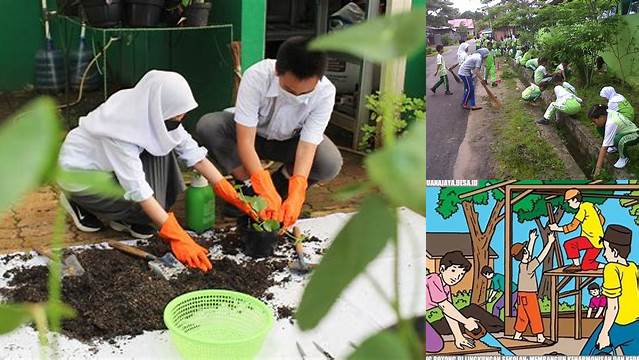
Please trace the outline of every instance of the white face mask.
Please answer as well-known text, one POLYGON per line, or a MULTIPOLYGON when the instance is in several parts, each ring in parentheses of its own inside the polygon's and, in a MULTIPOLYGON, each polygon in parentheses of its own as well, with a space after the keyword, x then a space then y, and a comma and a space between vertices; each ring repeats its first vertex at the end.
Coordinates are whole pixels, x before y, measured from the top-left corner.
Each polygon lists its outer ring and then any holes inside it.
POLYGON ((308 103, 308 102, 310 98, 313 94, 315 90, 314 88, 313 91, 302 95, 295 95, 286 90, 280 86, 279 89, 280 96, 290 102, 296 104, 303 104, 308 103))

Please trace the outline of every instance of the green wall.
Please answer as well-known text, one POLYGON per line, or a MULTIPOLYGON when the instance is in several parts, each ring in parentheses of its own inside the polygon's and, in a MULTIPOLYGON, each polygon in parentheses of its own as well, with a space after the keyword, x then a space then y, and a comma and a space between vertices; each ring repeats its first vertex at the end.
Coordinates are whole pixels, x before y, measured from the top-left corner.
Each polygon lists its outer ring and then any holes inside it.
MULTIPOLYGON (((407 96, 419 98, 424 98, 425 96, 426 79, 425 70, 426 66, 425 61, 425 46, 426 40, 424 36, 424 47, 408 58, 407 58, 405 82, 404 86, 407 96)), ((412 4, 413 8, 422 7, 425 5, 425 0, 413 0, 412 4)))
MULTIPOLYGON (((187 128, 204 113, 220 110, 231 105, 232 77, 232 61, 228 45, 231 40, 231 30, 234 40, 242 41, 242 67, 247 67, 263 58, 264 50, 265 0, 214 0, 210 18, 211 24, 233 24, 233 30, 229 27, 211 30, 185 30, 169 32, 132 32, 108 33, 106 40, 111 36, 120 36, 120 40, 112 44, 107 53, 108 64, 107 71, 109 82, 125 87, 133 86, 150 68, 179 71, 188 81, 200 106, 189 115, 186 121, 187 128)), ((34 57, 36 50, 43 46, 44 39, 39 0, 3 0, 4 7, 0 14, 0 19, 11 32, 0 32, 2 47, 0 51, 0 91, 20 90, 33 83, 34 57)), ((66 52, 77 47, 80 29, 78 25, 60 18, 54 18, 51 26, 55 47, 66 52)), ((104 45, 102 32, 87 29, 87 41, 98 50, 104 45)), ((110 86, 109 93, 119 90, 110 86)), ((48 0, 52 5, 56 0, 48 0)))
POLYGON ((41 19, 41 1, 23 0, 1 0, 2 8, 0 12, 0 22, 3 26, 3 31, 0 31, 0 73, 0 91, 20 90, 33 83, 34 57, 37 50, 44 45, 44 29, 41 19))
MULTIPOLYGON (((639 14, 622 16, 625 22, 625 29, 620 29, 617 35, 620 39, 619 43, 621 49, 620 53, 624 55, 630 41, 634 40, 635 46, 639 47, 639 14)), ((622 57, 621 63, 623 67, 625 78, 627 82, 635 86, 639 86, 639 58, 638 54, 630 54, 622 57)), ((602 55, 608 67, 608 70, 618 76, 621 76, 621 73, 619 63, 613 52, 610 51, 603 54, 602 55)))

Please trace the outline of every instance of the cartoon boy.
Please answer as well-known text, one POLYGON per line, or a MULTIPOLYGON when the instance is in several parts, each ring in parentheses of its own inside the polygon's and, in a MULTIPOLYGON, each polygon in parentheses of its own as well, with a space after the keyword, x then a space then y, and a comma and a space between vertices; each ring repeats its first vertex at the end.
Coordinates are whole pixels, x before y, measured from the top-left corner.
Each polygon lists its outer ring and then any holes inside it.
MULTIPOLYGON (((484 266, 481 271, 481 274, 489 280, 487 299, 487 303, 490 303, 500 295, 493 307, 492 312, 493 316, 499 317, 501 309, 503 309, 505 305, 505 287, 504 289, 505 278, 503 274, 495 273, 492 267, 488 266, 484 266)), ((512 281, 511 288, 512 293, 511 298, 511 304, 513 313, 516 313, 517 291, 517 285, 512 281)))
POLYGON ((619 346, 625 356, 639 356, 639 269, 636 263, 627 260, 631 250, 632 231, 624 226, 614 224, 608 226, 601 240, 604 248, 604 257, 607 262, 604 267, 603 276, 602 294, 607 298, 607 309, 605 313, 603 322, 597 327, 582 349, 580 355, 590 356, 605 353, 609 354, 619 346))
POLYGON ((538 299, 538 285, 536 271, 549 253, 551 247, 557 239, 552 232, 549 236, 549 241, 538 256, 533 259, 532 255, 534 248, 535 242, 538 236, 536 229, 529 231, 529 241, 526 243, 516 243, 511 246, 510 253, 515 260, 520 261, 519 267, 518 286, 518 297, 517 318, 515 324, 515 331, 514 340, 521 340, 523 335, 529 324, 533 334, 537 336, 537 342, 549 345, 554 343, 550 340, 545 338, 543 334, 544 331, 538 299))
POLYGON ((589 318, 591 318, 594 310, 595 314, 594 317, 599 318, 603 313, 607 305, 606 297, 601 294, 601 289, 597 283, 593 283, 588 286, 588 290, 591 296, 591 299, 589 305, 587 316, 589 318))
POLYGON ((555 224, 549 224, 550 231, 569 233, 581 226, 581 231, 580 236, 570 239, 564 243, 564 247, 567 257, 572 260, 573 264, 565 268, 563 272, 576 272, 582 270, 593 270, 604 266, 595 260, 601 251, 602 247, 600 239, 603 234, 603 227, 605 220, 597 206, 589 202, 583 201, 581 193, 578 189, 570 189, 565 192, 564 199, 571 208, 577 210, 577 212, 570 224, 562 226, 555 224), (580 265, 580 251, 584 250, 583 261, 580 265))
MULTIPOLYGON (((439 272, 432 273, 426 276, 426 311, 437 307, 441 309, 454 337, 456 348, 463 349, 463 347, 474 348, 474 341, 466 337, 462 334, 460 324, 470 331, 472 331, 478 328, 478 320, 462 315, 452 302, 451 287, 459 283, 467 272, 471 269, 471 264, 463 255, 461 251, 453 251, 445 254, 442 258, 440 262, 439 272)), ((431 353, 436 353, 442 350, 443 346, 443 337, 426 321, 426 352, 431 353)))

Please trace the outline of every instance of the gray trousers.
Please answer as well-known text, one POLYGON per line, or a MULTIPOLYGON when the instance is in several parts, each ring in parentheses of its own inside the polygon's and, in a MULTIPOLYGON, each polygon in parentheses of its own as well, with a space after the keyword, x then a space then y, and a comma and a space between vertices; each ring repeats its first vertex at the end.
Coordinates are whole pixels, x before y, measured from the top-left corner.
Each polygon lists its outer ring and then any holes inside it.
MULTIPOLYGON (((170 208, 175 202, 179 194, 186 189, 178 162, 173 152, 161 157, 153 156, 145 151, 140 155, 146 180, 154 192, 154 197, 164 209, 170 208)), ((70 199, 82 208, 103 219, 107 220, 124 221, 130 224, 150 224, 151 221, 138 203, 121 198, 113 199, 91 194, 92 190, 88 189, 79 193, 67 193, 70 199)))
MULTIPOLYGON (((228 174, 234 169, 242 165, 238 152, 236 138, 236 125, 233 114, 228 112, 217 112, 204 115, 197 124, 196 130, 198 141, 208 149, 209 154, 220 167, 223 173, 228 174)), ((336 146, 326 135, 318 146, 309 176, 309 183, 326 182, 335 178, 340 172, 343 162, 341 154, 336 146)), ((288 166, 288 170, 292 170, 295 160, 296 151, 299 141, 299 136, 284 141, 268 140, 258 135, 255 142, 255 149, 260 158, 281 162, 288 166)))

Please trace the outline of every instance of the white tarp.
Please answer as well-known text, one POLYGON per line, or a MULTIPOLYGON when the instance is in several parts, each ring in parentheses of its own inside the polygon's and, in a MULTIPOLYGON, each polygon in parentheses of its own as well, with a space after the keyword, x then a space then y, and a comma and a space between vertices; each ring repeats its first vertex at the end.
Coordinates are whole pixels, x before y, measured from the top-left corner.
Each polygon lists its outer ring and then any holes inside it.
MULTIPOLYGON (((326 359, 313 345, 314 341, 336 358, 345 358, 353 349, 351 344, 358 345, 369 336, 395 323, 396 319, 393 312, 364 276, 360 275, 344 292, 328 314, 314 330, 305 333, 287 319, 277 320, 267 338, 258 359, 301 359, 295 342, 300 344, 306 354, 306 359, 326 359)), ((403 312, 407 317, 424 316, 425 293, 423 289, 425 245, 425 218, 407 209, 400 209, 400 228, 399 232, 400 254, 400 288, 403 312)), ((59 339, 60 359, 84 359, 89 357, 99 359, 174 359, 180 356, 171 342, 168 332, 164 330, 147 332, 133 338, 117 338, 114 344, 102 341, 94 344, 86 344, 62 335, 59 339)), ((340 213, 318 218, 300 220, 297 225, 304 231, 326 240, 321 243, 308 243, 306 252, 310 257, 310 262, 319 262, 320 256, 315 254, 314 248, 327 248, 351 215, 340 213)), ((5 336, 0 336, 0 359, 38 358, 40 354, 35 330, 27 325, 5 336)), ((275 296, 268 303, 276 310, 278 306, 286 305, 296 308, 308 278, 293 274, 291 281, 269 288, 275 296)), ((368 275, 376 279, 391 297, 393 287, 393 250, 389 245, 367 268, 368 275)), ((7 279, 2 276, 10 268, 26 265, 17 258, 5 265, 0 264, 0 287, 5 287, 7 279)), ((27 265, 43 264, 41 257, 28 261, 27 265)))

